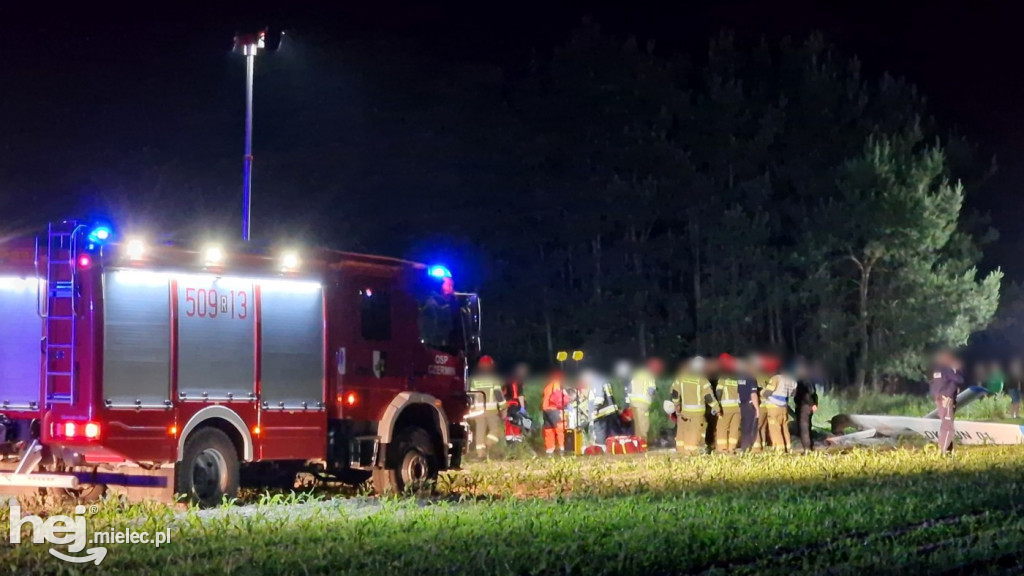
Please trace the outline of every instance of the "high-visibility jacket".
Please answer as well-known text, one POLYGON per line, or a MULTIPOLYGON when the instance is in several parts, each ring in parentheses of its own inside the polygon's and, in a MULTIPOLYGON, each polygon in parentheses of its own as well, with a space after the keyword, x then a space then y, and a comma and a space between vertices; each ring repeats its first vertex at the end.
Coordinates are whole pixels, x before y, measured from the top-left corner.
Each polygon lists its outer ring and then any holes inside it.
POLYGON ((789 399, 795 395, 797 387, 796 381, 791 377, 780 374, 771 377, 761 394, 763 399, 767 404, 782 407, 788 406, 789 399))
POLYGON ((594 420, 612 415, 618 412, 618 407, 615 402, 611 385, 607 382, 603 382, 602 384, 592 387, 590 391, 589 408, 591 415, 591 419, 594 420))
POLYGON ((541 411, 559 411, 564 409, 567 404, 565 395, 562 388, 562 384, 560 380, 550 380, 543 390, 541 411))
POLYGON ((704 412, 706 406, 710 405, 714 407, 717 403, 710 383, 708 379, 698 374, 682 373, 674 380, 671 391, 671 398, 677 413, 688 412, 704 412))
POLYGON ((503 391, 505 399, 510 405, 519 405, 523 394, 521 390, 522 386, 520 382, 516 380, 511 380, 506 382, 503 391))
POLYGON ((648 370, 644 369, 635 373, 629 384, 627 392, 628 401, 631 406, 638 407, 649 407, 653 400, 656 389, 656 381, 654 375, 648 370))
POLYGON ((506 402, 502 390, 503 384, 501 380, 493 374, 478 374, 471 377, 469 387, 471 391, 482 392, 484 396, 484 402, 483 409, 487 412, 496 412, 502 410, 506 407, 506 402))
POLYGON ((739 383, 738 379, 731 375, 729 376, 720 376, 717 382, 716 395, 719 403, 723 409, 732 408, 736 408, 740 405, 739 390, 739 383))

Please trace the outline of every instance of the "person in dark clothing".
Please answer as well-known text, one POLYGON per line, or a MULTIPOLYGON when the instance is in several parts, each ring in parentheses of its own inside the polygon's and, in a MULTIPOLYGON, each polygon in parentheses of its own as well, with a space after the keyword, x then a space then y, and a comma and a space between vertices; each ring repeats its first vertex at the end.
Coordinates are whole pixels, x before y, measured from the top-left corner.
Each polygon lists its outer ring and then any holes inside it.
POLYGON ((940 422, 938 438, 939 449, 942 454, 948 454, 952 452, 955 435, 954 421, 955 417, 955 402, 958 391, 964 385, 964 379, 959 361, 951 351, 945 349, 936 354, 933 364, 929 386, 931 395, 935 403, 940 422))
POLYGON ((1010 411, 1010 417, 1014 419, 1019 419, 1020 415, 1021 392, 1024 384, 1024 364, 1020 358, 1015 357, 1010 363, 1008 376, 1004 388, 1008 394, 1011 400, 1010 411))
POLYGON ((504 396, 508 404, 505 425, 505 434, 507 442, 519 442, 523 440, 523 430, 517 422, 521 423, 523 417, 528 417, 526 410, 524 388, 525 382, 529 375, 529 368, 527 364, 521 363, 516 366, 512 377, 505 382, 503 389, 504 396))
POLYGON ((813 450, 813 439, 811 435, 813 414, 817 411, 818 403, 818 396, 816 390, 816 381, 807 373, 797 383, 797 389, 794 397, 795 409, 800 441, 805 452, 813 450))
POLYGON ((758 383, 756 379, 751 373, 747 362, 737 360, 736 365, 737 372, 735 376, 740 404, 740 433, 739 450, 744 451, 752 449, 758 440, 758 430, 760 407, 760 400, 758 394, 758 383))

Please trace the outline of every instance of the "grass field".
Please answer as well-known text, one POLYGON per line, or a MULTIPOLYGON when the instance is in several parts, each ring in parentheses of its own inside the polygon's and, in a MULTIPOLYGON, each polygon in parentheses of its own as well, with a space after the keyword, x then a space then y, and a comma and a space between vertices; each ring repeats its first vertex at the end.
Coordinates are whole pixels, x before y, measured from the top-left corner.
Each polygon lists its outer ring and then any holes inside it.
MULTIPOLYGON (((15 574, 51 573, 188 574, 657 574, 680 573, 735 574, 816 574, 1019 573, 1016 554, 1024 548, 1024 447, 982 447, 958 450, 952 458, 940 458, 933 449, 855 450, 842 454, 713 456, 687 458, 668 453, 616 457, 560 458, 475 463, 463 471, 444 474, 438 486, 439 496, 430 499, 304 496, 254 497, 252 503, 205 511, 105 502, 89 520, 91 530, 130 527, 157 531, 172 526, 172 542, 158 549, 141 545, 113 545, 101 566, 72 566, 50 556, 44 544, 0 544, 0 572, 15 574)), ((0 510, 0 528, 6 528, 7 509, 0 510)))

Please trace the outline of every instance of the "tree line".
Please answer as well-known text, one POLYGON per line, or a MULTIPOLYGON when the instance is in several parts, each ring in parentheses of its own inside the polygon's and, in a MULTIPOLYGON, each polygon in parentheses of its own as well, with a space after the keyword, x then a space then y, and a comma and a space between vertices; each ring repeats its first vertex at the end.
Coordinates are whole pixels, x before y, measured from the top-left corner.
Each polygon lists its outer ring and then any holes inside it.
POLYGON ((673 356, 741 350, 760 345, 823 359, 839 382, 865 387, 891 375, 919 378, 928 345, 961 344, 990 321, 999 302, 1000 271, 978 274, 979 247, 991 234, 978 219, 962 215, 966 184, 983 177, 988 169, 960 137, 940 133, 913 84, 890 76, 866 78, 857 59, 841 57, 821 36, 742 47, 728 33, 715 38, 699 63, 604 34, 594 25, 586 25, 509 89, 506 108, 516 120, 494 135, 495 144, 520 164, 516 197, 480 193, 469 230, 494 262, 492 278, 483 288, 488 311, 488 343, 492 350, 523 357, 550 358, 556 349, 582 347, 598 353, 673 356))

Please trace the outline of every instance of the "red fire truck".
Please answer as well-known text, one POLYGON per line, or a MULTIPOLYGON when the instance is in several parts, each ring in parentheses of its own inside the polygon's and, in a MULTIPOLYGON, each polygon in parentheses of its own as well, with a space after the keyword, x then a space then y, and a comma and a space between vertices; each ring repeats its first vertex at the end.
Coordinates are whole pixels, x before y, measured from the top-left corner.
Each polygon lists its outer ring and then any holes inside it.
POLYGON ((440 470, 459 466, 466 440, 467 368, 479 351, 480 310, 476 295, 456 292, 448 269, 390 258, 326 250, 265 255, 213 245, 197 250, 168 245, 148 245, 137 239, 117 238, 109 226, 67 221, 52 224, 35 239, 0 242, 0 450, 15 460, 0 477, 0 487, 39 487, 86 498, 109 489, 175 492, 206 506, 235 494, 241 482, 264 484, 310 469, 320 476, 355 483, 371 479, 377 491, 398 491, 434 478, 440 470))

